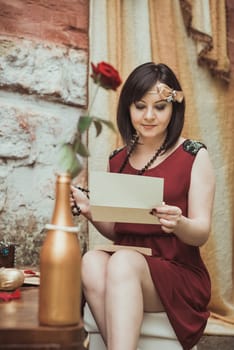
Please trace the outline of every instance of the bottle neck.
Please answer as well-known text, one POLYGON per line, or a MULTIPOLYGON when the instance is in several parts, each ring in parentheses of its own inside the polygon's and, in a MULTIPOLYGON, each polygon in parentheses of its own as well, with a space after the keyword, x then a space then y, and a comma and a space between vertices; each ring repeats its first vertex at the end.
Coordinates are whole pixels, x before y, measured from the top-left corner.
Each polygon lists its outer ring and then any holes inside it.
POLYGON ((61 175, 57 175, 56 184, 56 192, 54 209, 52 219, 52 224, 54 224, 64 226, 74 226, 71 212, 70 203, 70 190, 71 178, 69 174, 59 174, 61 175))

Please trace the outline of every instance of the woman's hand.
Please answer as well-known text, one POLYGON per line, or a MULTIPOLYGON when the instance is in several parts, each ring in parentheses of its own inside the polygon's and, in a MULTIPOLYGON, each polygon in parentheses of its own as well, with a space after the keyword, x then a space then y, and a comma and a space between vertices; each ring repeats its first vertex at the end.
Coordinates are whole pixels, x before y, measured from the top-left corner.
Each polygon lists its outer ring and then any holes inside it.
POLYGON ((78 212, 76 215, 82 214, 86 216, 90 213, 90 208, 89 199, 87 195, 87 191, 81 189, 83 188, 76 186, 71 186, 70 204, 71 208, 74 208, 75 204, 78 208, 78 212))
POLYGON ((78 208, 78 212, 86 217, 102 235, 111 240, 113 240, 115 236, 114 227, 114 223, 110 222, 96 222, 92 220, 92 215, 90 209, 90 203, 88 193, 89 191, 86 190, 81 187, 72 185, 71 188, 70 203, 71 209, 76 204, 78 208))
POLYGON ((152 209, 151 214, 156 216, 158 218, 161 225, 162 230, 167 233, 172 233, 176 229, 180 222, 181 221, 182 213, 181 209, 178 207, 164 204, 162 206, 155 208, 152 209))

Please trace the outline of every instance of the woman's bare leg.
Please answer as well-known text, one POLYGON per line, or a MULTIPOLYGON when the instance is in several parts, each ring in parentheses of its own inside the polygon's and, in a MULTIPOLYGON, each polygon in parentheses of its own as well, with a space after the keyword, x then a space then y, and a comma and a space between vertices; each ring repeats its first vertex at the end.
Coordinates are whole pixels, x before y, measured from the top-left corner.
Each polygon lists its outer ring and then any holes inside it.
POLYGON ((120 250, 110 257, 106 274, 106 300, 105 309, 106 315, 105 319, 107 330, 107 338, 108 350, 136 350, 144 311, 158 312, 164 310, 153 284, 147 262, 143 256, 137 252, 129 250, 120 250))
POLYGON ((107 267, 110 255, 104 252, 100 251, 89 251, 82 257, 81 274, 84 294, 87 301, 91 310, 100 332, 102 336, 105 343, 106 343, 106 331, 105 308, 106 279, 107 267))

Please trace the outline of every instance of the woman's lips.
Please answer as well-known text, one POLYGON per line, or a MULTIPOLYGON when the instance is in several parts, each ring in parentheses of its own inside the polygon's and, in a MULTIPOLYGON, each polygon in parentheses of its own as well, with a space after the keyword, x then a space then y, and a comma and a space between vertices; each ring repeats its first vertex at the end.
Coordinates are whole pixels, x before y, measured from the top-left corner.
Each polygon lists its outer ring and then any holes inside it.
POLYGON ((150 130, 156 127, 156 125, 142 125, 143 128, 149 130, 150 130))

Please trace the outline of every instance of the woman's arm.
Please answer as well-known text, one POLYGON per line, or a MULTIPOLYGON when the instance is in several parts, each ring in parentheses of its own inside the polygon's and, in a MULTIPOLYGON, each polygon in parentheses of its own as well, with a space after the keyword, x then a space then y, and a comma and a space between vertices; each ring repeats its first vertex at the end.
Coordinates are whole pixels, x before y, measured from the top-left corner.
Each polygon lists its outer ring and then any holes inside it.
POLYGON ((211 227, 212 213, 215 189, 215 179, 213 169, 207 150, 202 148, 198 153, 194 162, 191 175, 191 181, 188 196, 188 217, 182 216, 180 208, 166 205, 156 208, 157 213, 156 214, 159 219, 162 226, 162 230, 168 233, 173 232, 179 239, 185 243, 196 246, 201 246, 207 241, 211 227))
POLYGON ((81 214, 85 216, 94 226, 102 235, 111 240, 115 239, 114 238, 114 223, 110 222, 96 222, 92 220, 92 217, 90 209, 90 202, 86 195, 82 191, 78 189, 74 186, 71 186, 71 192, 72 194, 70 198, 70 202, 71 208, 74 204, 74 200, 79 207, 81 211, 81 214))

